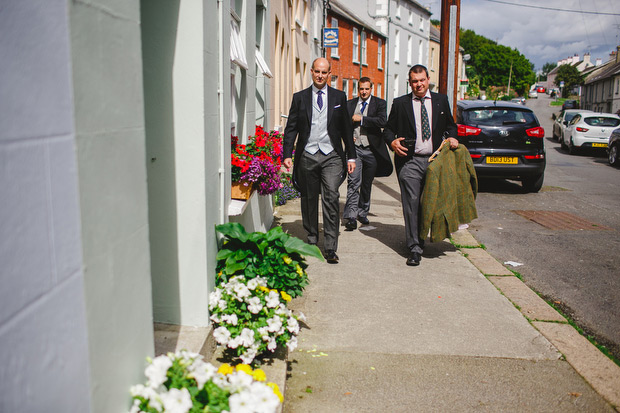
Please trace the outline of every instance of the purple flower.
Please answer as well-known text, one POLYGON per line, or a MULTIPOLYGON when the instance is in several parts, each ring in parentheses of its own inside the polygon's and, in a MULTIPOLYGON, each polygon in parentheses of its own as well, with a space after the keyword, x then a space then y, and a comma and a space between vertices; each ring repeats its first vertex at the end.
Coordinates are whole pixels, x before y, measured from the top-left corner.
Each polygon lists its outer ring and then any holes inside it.
POLYGON ((242 178, 252 183, 260 195, 266 195, 271 194, 280 188, 280 179, 278 169, 268 160, 257 157, 253 157, 248 169, 242 176, 242 178))

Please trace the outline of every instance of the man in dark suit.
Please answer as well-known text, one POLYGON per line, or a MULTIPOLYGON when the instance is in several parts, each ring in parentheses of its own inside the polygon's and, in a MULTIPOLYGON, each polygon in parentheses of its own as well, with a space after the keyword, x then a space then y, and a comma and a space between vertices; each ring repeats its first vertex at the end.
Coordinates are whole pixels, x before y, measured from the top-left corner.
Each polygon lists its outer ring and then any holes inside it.
POLYGON ((389 176, 393 169, 391 160, 386 145, 381 136, 383 128, 387 120, 387 105, 385 100, 371 95, 372 83, 369 77, 362 77, 358 84, 358 98, 351 99, 347 103, 348 110, 353 122, 355 147, 357 156, 355 172, 348 175, 347 184, 347 197, 344 209, 343 216, 347 230, 353 230, 357 228, 357 219, 363 224, 369 224, 368 215, 370 208, 370 201, 372 185, 374 177, 389 176))
POLYGON ((429 91, 429 76, 426 67, 416 64, 409 71, 409 83, 413 92, 394 99, 383 137, 395 153, 395 166, 400 187, 403 212, 405 222, 406 242, 409 253, 406 264, 414 266, 420 263, 424 240, 418 234, 418 220, 419 206, 425 173, 430 155, 438 149, 444 139, 448 140, 451 148, 458 148, 457 130, 447 96, 429 91))
POLYGON ((355 169, 355 150, 353 142, 352 125, 346 106, 347 98, 343 92, 326 85, 331 76, 331 65, 326 58, 316 58, 312 64, 311 71, 313 85, 308 88, 294 94, 284 135, 283 150, 283 165, 289 169, 293 164, 291 157, 295 146, 295 159, 293 173, 293 182, 301 194, 302 223, 308 235, 308 242, 315 245, 318 241, 318 200, 321 195, 323 214, 324 240, 325 259, 330 263, 337 263, 339 259, 336 254, 339 231, 339 187, 345 179, 345 171, 352 173, 355 169))

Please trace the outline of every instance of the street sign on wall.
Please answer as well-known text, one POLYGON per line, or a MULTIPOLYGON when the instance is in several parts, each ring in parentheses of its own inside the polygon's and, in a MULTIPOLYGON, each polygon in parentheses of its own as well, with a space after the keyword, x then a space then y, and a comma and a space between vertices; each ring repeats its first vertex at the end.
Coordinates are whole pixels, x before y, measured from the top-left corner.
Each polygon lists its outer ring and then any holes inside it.
POLYGON ((323 43, 324 47, 338 47, 338 28, 324 28, 323 35, 323 43))

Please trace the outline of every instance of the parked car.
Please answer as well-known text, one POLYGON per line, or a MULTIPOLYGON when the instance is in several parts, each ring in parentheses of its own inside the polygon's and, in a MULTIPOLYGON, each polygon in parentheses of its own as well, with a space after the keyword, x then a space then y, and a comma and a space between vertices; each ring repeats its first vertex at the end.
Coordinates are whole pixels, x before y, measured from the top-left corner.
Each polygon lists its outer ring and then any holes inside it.
POLYGON ((620 128, 613 131, 609 138, 607 150, 608 154, 608 160, 610 165, 615 166, 620 165, 620 160, 619 156, 620 148, 620 128))
POLYGON ((607 148, 610 135, 614 128, 620 127, 620 116, 614 114, 586 111, 579 111, 568 124, 561 141, 562 148, 567 149, 570 154, 575 154, 578 150, 586 148, 607 148))
POLYGON ((537 92, 540 93, 546 93, 546 88, 542 86, 538 86, 536 89, 537 92))
POLYGON ((529 92, 529 98, 537 98, 538 96, 538 94, 536 90, 534 89, 529 92))
POLYGON ((538 192, 541 188, 543 183, 546 164, 546 157, 544 145, 544 130, 541 126, 533 111, 525 106, 510 102, 490 101, 472 101, 462 100, 457 102, 458 140, 468 148, 477 174, 479 176, 497 177, 520 180, 525 190, 531 192, 538 192))
POLYGON ((576 100, 565 100, 562 105, 562 110, 571 109, 578 109, 579 107, 578 101, 576 100))
POLYGON ((569 123, 577 113, 582 112, 588 112, 590 111, 575 109, 569 109, 567 110, 561 111, 559 115, 555 119, 553 126, 553 130, 552 134, 553 138, 559 142, 563 140, 564 133, 569 123))
POLYGON ((526 103, 526 99, 523 97, 519 97, 511 99, 511 102, 523 105, 527 104, 526 103))

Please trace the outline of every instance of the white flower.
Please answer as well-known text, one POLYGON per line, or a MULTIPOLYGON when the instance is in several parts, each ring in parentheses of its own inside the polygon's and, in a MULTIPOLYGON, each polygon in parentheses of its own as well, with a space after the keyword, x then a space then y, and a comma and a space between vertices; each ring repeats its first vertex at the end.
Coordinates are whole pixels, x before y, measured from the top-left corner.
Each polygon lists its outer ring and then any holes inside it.
POLYGON ((275 332, 279 331, 282 326, 282 322, 280 318, 281 317, 275 316, 267 320, 268 327, 268 331, 276 333, 275 332))
POLYGON ((248 388, 252 384, 253 380, 252 376, 251 376, 246 373, 242 371, 237 371, 227 376, 229 383, 231 392, 234 393, 243 391, 248 388))
POLYGON ((166 393, 164 393, 160 396, 166 413, 186 413, 192 408, 193 404, 190 393, 187 388, 178 389, 172 388, 166 393))
POLYGON ((209 307, 210 309, 214 308, 217 304, 220 299, 221 301, 222 295, 222 291, 220 288, 216 288, 209 296, 209 307))
POLYGON ((254 335, 254 331, 250 329, 244 327, 240 335, 242 344, 245 347, 251 347, 254 343, 255 340, 254 335))
POLYGON ((200 360, 195 360, 193 364, 188 367, 190 374, 188 374, 188 377, 194 378, 198 384, 198 388, 201 389, 205 384, 209 380, 214 376, 217 371, 216 367, 209 363, 205 363, 204 361, 200 360))
POLYGON ((287 346, 290 352, 296 349, 298 344, 298 341, 296 336, 294 336, 287 342, 287 346))
POLYGON ((241 355, 240 356, 241 360, 246 364, 251 364, 252 362, 255 358, 257 354, 257 350, 253 348, 251 348, 247 350, 241 355))
POLYGON ((270 338, 269 337, 269 342, 267 346, 268 350, 272 351, 273 353, 277 347, 277 345, 276 338, 274 337, 270 338))
POLYGON ((247 287, 251 290, 255 290, 259 285, 259 280, 255 278, 251 279, 247 282, 247 287))
POLYGON ((162 385, 167 379, 167 373, 168 369, 172 366, 173 362, 168 356, 164 355, 160 355, 154 359, 150 365, 145 369, 145 374, 148 379, 148 384, 150 388, 156 389, 162 385))
POLYGON ((303 312, 299 312, 298 320, 300 320, 304 322, 308 321, 307 320, 307 319, 304 313, 303 312))
POLYGON ((213 335, 215 339, 218 343, 223 345, 227 345, 230 339, 231 334, 228 329, 222 326, 217 328, 213 331, 213 335))
POLYGON ((244 298, 250 296, 251 292, 249 288, 246 285, 239 283, 233 287, 233 289, 236 294, 238 300, 239 298, 239 301, 243 301, 244 298))
POLYGON ((229 341, 227 345, 228 345, 228 347, 232 349, 236 349, 238 346, 242 345, 242 340, 241 336, 237 336, 229 341))
POLYGON ((261 327, 257 330, 263 341, 267 341, 270 339, 268 327, 264 326, 265 327, 261 327))
POLYGON ((296 319, 292 317, 288 319, 287 323, 288 323, 287 327, 288 331, 294 334, 298 334, 299 332, 299 325, 296 319))
POLYGON ((260 298, 255 296, 255 297, 250 298, 248 301, 248 309, 251 313, 256 314, 262 310, 263 306, 261 302, 260 298))
POLYGON ((278 292, 274 291, 270 291, 267 297, 266 298, 266 304, 268 308, 276 308, 281 303, 280 300, 280 295, 278 292))
POLYGON ((251 393, 246 391, 246 392, 237 393, 230 396, 229 403, 230 413, 254 413, 254 399, 251 393))
POLYGON ((220 310, 224 311, 227 307, 227 302, 224 300, 219 300, 218 305, 217 305, 220 310))
POLYGON ((238 324, 238 318, 236 314, 229 314, 231 315, 226 315, 222 316, 222 320, 226 322, 235 326, 238 324))
POLYGON ((252 396, 254 403, 254 411, 261 413, 274 413, 280 404, 279 399, 275 394, 272 389, 265 384, 260 382, 253 382, 250 387, 250 392, 252 396))

